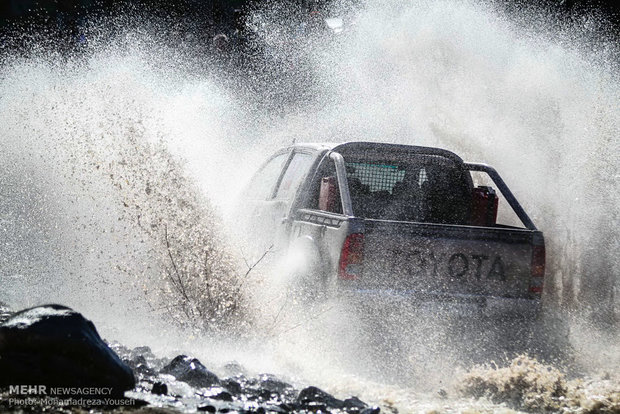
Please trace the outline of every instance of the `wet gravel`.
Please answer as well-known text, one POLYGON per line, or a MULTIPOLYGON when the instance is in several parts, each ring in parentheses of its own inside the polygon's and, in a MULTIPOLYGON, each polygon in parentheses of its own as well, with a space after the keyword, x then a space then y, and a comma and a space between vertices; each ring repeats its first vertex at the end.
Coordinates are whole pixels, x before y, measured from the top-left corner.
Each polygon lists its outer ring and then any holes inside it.
MULTIPOLYGON (((297 388, 274 375, 266 373, 255 376, 249 376, 241 365, 235 362, 227 363, 221 371, 227 374, 221 377, 209 370, 199 359, 186 355, 179 355, 173 358, 157 357, 148 346, 129 348, 117 342, 107 344, 133 371, 136 378, 136 388, 125 393, 125 398, 115 405, 93 407, 96 411, 107 412, 124 412, 128 411, 151 412, 170 412, 245 413, 249 414, 309 412, 364 414, 379 414, 380 408, 371 406, 354 396, 344 399, 339 399, 316 387, 297 388)), ((66 406, 45 403, 45 396, 29 396, 31 403, 13 403, 16 396, 8 394, 8 390, 0 390, 0 412, 37 412, 44 411, 52 413, 79 412, 88 412, 91 407, 78 405, 66 406)), ((0 324, 13 315, 9 308, 0 303, 0 324)))
POLYGON ((339 399, 316 387, 310 386, 301 389, 297 388, 274 375, 266 373, 255 376, 248 376, 242 366, 234 362, 227 363, 222 370, 230 374, 220 378, 197 359, 186 355, 179 355, 172 359, 156 357, 149 347, 143 346, 131 349, 115 342, 109 345, 134 371, 138 382, 136 389, 125 394, 129 397, 147 402, 149 406, 176 409, 183 411, 193 411, 215 413, 266 413, 315 412, 332 413, 377 414, 381 411, 378 407, 369 405, 355 396, 339 399))

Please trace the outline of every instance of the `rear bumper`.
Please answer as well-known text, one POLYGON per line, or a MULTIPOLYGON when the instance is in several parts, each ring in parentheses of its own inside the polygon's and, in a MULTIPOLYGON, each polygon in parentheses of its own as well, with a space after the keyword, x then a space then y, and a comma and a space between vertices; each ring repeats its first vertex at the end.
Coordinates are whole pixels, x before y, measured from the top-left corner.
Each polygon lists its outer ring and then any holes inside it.
POLYGON ((513 318, 536 319, 541 311, 541 299, 508 298, 478 295, 456 294, 442 294, 422 292, 381 289, 347 289, 343 288, 339 290, 341 297, 360 309, 369 310, 381 308, 391 308, 395 307, 447 316, 468 317, 513 318))

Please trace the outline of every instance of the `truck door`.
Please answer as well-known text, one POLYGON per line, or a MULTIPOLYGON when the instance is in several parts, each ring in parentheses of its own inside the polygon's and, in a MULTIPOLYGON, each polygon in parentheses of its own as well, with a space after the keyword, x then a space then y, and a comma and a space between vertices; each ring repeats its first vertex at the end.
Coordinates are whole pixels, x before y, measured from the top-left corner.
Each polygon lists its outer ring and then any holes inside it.
POLYGON ((275 191, 270 210, 271 220, 274 224, 273 229, 273 241, 276 248, 284 247, 287 243, 288 239, 289 227, 292 221, 290 215, 291 206, 299 189, 315 159, 315 155, 308 152, 298 151, 294 151, 287 165, 275 191))
POLYGON ((266 251, 272 243, 273 218, 271 212, 273 196, 284 170, 290 158, 291 154, 291 150, 285 150, 277 153, 268 160, 258 171, 252 178, 244 195, 244 204, 240 209, 242 220, 242 227, 245 234, 251 240, 247 240, 248 244, 252 249, 252 254, 259 255, 266 251))
POLYGON ((314 160, 313 154, 297 150, 293 152, 287 151, 278 153, 268 161, 254 177, 251 182, 248 197, 249 204, 247 208, 250 213, 251 219, 249 232, 258 236, 254 244, 257 250, 255 253, 261 254, 272 246, 279 249, 285 239, 286 227, 289 223, 289 211, 293 200, 301 183, 305 177, 314 160))

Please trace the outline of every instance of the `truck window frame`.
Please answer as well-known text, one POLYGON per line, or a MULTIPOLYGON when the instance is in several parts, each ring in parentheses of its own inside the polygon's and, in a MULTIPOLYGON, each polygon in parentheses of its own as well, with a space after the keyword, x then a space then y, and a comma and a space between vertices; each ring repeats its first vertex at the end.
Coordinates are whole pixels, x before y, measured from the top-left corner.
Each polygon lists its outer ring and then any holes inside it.
POLYGON ((299 209, 305 209, 327 214, 333 214, 343 216, 344 214, 342 199, 339 192, 339 198, 338 200, 340 212, 335 212, 320 210, 318 207, 318 200, 322 178, 330 175, 324 175, 328 172, 333 172, 333 176, 336 178, 336 182, 339 183, 339 179, 337 173, 336 161, 330 156, 331 152, 326 152, 323 156, 318 159, 312 178, 308 180, 305 193, 299 203, 299 209))
POLYGON ((312 170, 315 163, 315 154, 311 151, 302 149, 294 149, 287 160, 278 179, 277 183, 270 199, 291 202, 295 200, 300 189, 304 186, 304 182, 309 174, 312 170), (279 195, 280 190, 285 178, 290 170, 291 165, 294 161, 296 156, 303 155, 310 157, 307 164, 303 164, 302 169, 306 170, 297 178, 297 183, 291 183, 295 184, 295 188, 290 188, 285 192, 287 194, 279 195))
POLYGON ((306 181, 305 186, 302 186, 303 192, 303 196, 298 199, 295 205, 297 209, 302 209, 309 210, 323 214, 352 217, 353 213, 343 158, 341 154, 332 150, 328 150, 318 157, 313 169, 314 173, 311 179, 306 181), (320 188, 320 180, 321 176, 325 170, 325 163, 333 162, 340 195, 340 201, 341 213, 323 211, 317 208, 316 203, 320 188))
POLYGON ((251 195, 247 198, 251 200, 262 201, 266 201, 273 200, 276 191, 278 187, 281 180, 283 174, 290 161, 293 151, 289 148, 278 151, 273 154, 268 160, 264 162, 255 174, 253 175, 248 184, 249 193, 251 194, 252 190, 252 184, 256 179, 265 169, 270 163, 280 156, 285 155, 286 157, 284 160, 283 165, 280 169, 276 179, 267 193, 265 198, 259 196, 257 197, 251 195))

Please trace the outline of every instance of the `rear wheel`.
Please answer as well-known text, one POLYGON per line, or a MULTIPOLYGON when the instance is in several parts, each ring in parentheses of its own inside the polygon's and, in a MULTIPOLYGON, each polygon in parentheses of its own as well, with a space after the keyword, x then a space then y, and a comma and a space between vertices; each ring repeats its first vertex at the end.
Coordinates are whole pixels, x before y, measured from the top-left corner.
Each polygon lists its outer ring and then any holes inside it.
POLYGON ((325 302, 332 296, 333 288, 321 259, 319 252, 312 245, 308 246, 302 246, 292 249, 287 259, 288 263, 285 268, 288 270, 287 282, 287 290, 288 294, 301 304, 312 304, 325 302))
POLYGON ((325 301, 329 298, 329 290, 325 278, 320 271, 313 269, 309 269, 305 270, 298 270, 290 274, 289 292, 298 300, 299 303, 310 303, 312 304, 325 301))

